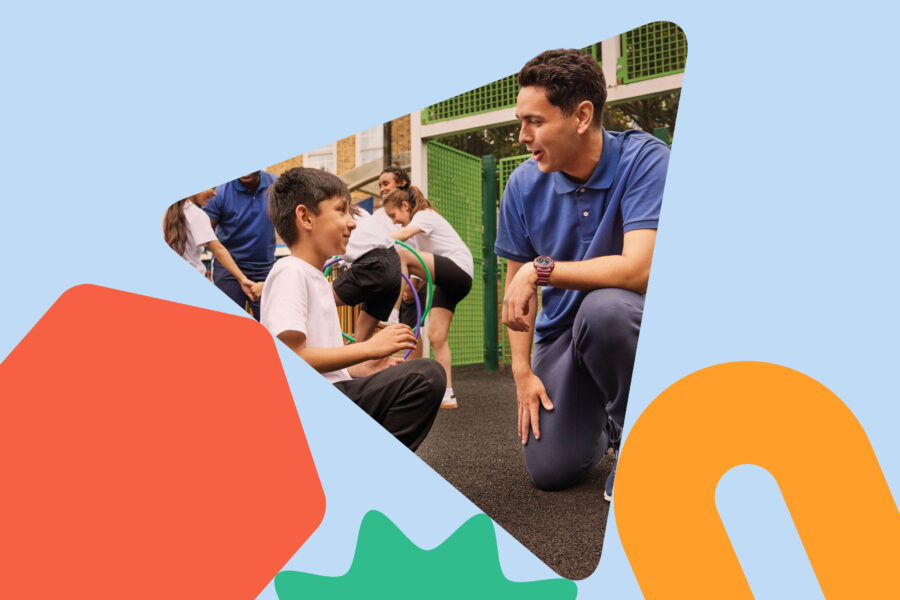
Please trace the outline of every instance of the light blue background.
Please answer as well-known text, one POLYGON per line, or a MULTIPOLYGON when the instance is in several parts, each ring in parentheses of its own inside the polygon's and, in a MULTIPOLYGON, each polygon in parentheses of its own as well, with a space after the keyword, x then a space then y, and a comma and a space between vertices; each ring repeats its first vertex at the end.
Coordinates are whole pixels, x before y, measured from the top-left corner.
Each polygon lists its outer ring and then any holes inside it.
MULTIPOLYGON (((793 5, 767 1, 700 6, 684 2, 463 2, 424 4, 403 0, 388 5, 335 3, 307 9, 280 2, 199 4, 160 2, 125 8, 118 3, 20 4, 3 8, 2 65, 2 294, 0 298, 0 357, 5 357, 65 289, 87 282, 238 314, 234 306, 163 244, 158 225, 165 207, 175 200, 517 71, 525 61, 546 48, 582 47, 654 20, 677 21, 688 35, 689 55, 653 270, 634 376, 628 426, 665 387, 702 367, 733 360, 764 360, 794 368, 822 382, 850 407, 869 435, 895 498, 900 480, 896 341, 898 336, 897 162, 893 116, 896 97, 896 14, 879 2, 793 5)), ((344 573, 352 560, 359 523, 368 509, 382 510, 419 546, 435 547, 478 509, 344 401, 292 354, 281 354, 327 495, 326 519, 288 567, 332 576, 344 573), (340 439, 332 433, 337 422, 347 432, 340 439)), ((719 504, 758 597, 777 597, 785 573, 797 575, 786 587, 801 598, 820 594, 773 483, 755 471, 737 469, 722 482, 719 504), (771 523, 766 536, 743 536, 734 522, 771 523), (783 569, 769 573, 765 561, 753 560, 765 548, 783 569)), ((599 571, 579 585, 579 597, 641 597, 611 518, 599 571)), ((551 577, 553 573, 504 532, 497 532, 504 573, 514 581, 551 577)), ((837 528, 843 499, 853 497, 836 471, 832 480, 837 528)), ((780 414, 761 397, 758 428, 780 414)), ((701 453, 688 436, 680 452, 701 453)))

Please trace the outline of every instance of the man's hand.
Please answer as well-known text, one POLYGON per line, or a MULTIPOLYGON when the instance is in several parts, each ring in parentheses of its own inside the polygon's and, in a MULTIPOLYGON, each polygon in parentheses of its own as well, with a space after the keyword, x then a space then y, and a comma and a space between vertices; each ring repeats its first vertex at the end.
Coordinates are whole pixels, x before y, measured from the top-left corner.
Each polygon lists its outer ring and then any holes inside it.
POLYGON ((246 278, 246 277, 239 282, 242 289, 245 294, 251 301, 256 301, 258 298, 258 294, 254 293, 253 288, 255 284, 250 279, 246 278))
POLYGON ((264 280, 259 282, 253 282, 252 284, 251 291, 257 298, 261 297, 264 285, 264 280))
POLYGON ((523 445, 528 442, 529 426, 533 431, 535 439, 540 439, 539 416, 540 405, 549 411, 554 409, 541 380, 531 371, 515 378, 518 408, 518 433, 523 445))
POLYGON ((415 336, 411 328, 403 324, 398 324, 386 327, 380 331, 367 341, 361 343, 368 344, 372 351, 371 355, 377 358, 381 358, 389 356, 399 351, 411 348, 415 348, 416 342, 415 336))
POLYGON ((519 269, 505 291, 502 312, 502 322, 513 331, 528 331, 530 327, 527 317, 531 298, 536 295, 537 283, 537 274, 532 263, 525 263, 519 269))

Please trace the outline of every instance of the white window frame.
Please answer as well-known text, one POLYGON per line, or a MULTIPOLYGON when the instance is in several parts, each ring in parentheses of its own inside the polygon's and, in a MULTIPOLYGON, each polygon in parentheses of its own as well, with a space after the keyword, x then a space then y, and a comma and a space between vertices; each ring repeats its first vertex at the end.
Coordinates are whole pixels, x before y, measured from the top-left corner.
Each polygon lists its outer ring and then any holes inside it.
POLYGON ((383 124, 380 124, 356 135, 355 152, 355 166, 362 166, 364 163, 362 159, 362 153, 364 149, 370 149, 381 148, 383 152, 383 124), (377 146, 370 146, 363 149, 363 135, 371 131, 373 136, 379 141, 377 146))
POLYGON ((321 165, 313 165, 309 162, 316 156, 321 156, 330 155, 333 162, 333 170, 325 169, 330 172, 336 174, 337 170, 337 142, 332 143, 324 146, 304 154, 303 157, 303 166, 313 168, 321 168, 321 165))

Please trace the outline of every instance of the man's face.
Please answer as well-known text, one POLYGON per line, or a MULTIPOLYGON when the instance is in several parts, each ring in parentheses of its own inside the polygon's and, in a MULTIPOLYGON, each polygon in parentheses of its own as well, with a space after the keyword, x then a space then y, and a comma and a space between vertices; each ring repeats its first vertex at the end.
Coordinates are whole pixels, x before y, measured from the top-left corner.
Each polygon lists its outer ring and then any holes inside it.
POLYGON ((351 214, 349 201, 344 196, 340 195, 322 201, 317 205, 318 213, 311 216, 313 223, 312 237, 319 251, 328 256, 344 254, 352 230, 356 227, 356 223, 351 214))
POLYGON ((259 182, 259 171, 254 172, 238 178, 238 181, 246 188, 250 190, 254 190, 258 186, 259 182))
POLYGON ((543 88, 531 86, 521 88, 517 98, 516 115, 521 124, 519 140, 531 153, 541 172, 546 173, 571 169, 575 164, 579 139, 577 131, 577 119, 574 113, 566 117, 560 108, 550 103, 543 88))
POLYGON ((394 174, 389 172, 381 174, 378 181, 379 185, 380 196, 383 198, 389 193, 398 187, 399 185, 394 174))

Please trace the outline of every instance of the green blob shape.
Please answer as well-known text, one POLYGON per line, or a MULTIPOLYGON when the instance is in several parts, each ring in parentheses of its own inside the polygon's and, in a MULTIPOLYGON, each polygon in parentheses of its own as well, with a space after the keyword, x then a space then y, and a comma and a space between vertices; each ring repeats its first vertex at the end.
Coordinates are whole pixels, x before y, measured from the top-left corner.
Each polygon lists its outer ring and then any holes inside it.
POLYGON ((317 598, 389 598, 393 600, 496 598, 514 598, 518 600, 539 600, 574 599, 578 593, 576 583, 566 579, 552 579, 528 582, 511 582, 503 574, 500 565, 495 532, 491 519, 483 514, 473 516, 440 545, 431 550, 424 550, 413 544, 391 520, 379 511, 371 510, 365 516, 361 524, 354 561, 344 576, 330 577, 291 571, 282 571, 275 577, 274 584, 279 600, 295 600, 317 598))

